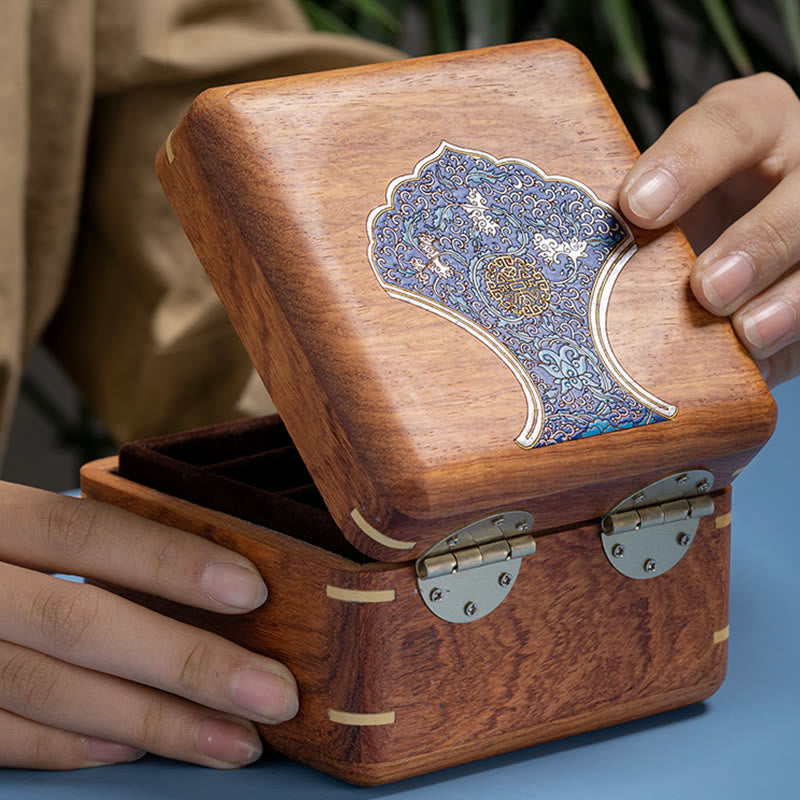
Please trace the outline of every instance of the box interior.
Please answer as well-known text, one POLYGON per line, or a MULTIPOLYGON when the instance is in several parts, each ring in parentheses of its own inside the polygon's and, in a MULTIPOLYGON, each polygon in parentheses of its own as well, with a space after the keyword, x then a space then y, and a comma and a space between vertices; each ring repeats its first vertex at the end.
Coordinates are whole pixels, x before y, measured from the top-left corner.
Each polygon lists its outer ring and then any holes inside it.
POLYGON ((265 417, 222 424, 195 430, 123 444, 119 456, 119 474, 125 478, 181 499, 284 533, 360 563, 371 561, 347 542, 334 522, 283 424, 278 417, 265 417))

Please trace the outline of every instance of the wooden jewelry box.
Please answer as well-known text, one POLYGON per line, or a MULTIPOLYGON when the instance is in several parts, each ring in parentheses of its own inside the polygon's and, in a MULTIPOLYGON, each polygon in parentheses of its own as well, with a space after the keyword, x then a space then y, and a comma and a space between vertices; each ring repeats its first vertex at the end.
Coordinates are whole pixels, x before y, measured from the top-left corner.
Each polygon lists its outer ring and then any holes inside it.
POLYGON ((285 662, 297 677, 302 704, 295 720, 261 730, 266 741, 283 753, 356 784, 381 783, 699 701, 722 684, 727 656, 730 483, 769 438, 776 417, 772 397, 726 321, 709 316, 692 298, 687 279, 694 255, 678 228, 644 232, 627 223, 616 208, 618 188, 638 153, 587 60, 564 42, 543 41, 213 89, 201 94, 170 136, 156 163, 164 188, 281 414, 128 445, 119 457, 84 467, 83 492, 244 552, 260 567, 271 590, 266 606, 237 620, 150 599, 150 604, 285 662))

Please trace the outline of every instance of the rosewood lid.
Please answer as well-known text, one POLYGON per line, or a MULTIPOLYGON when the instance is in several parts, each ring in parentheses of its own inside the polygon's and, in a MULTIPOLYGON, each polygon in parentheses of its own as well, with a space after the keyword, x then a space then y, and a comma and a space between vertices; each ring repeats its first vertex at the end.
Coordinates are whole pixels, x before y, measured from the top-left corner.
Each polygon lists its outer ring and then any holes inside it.
POLYGON ((694 253, 676 226, 654 232, 633 228, 616 209, 617 189, 638 153, 590 64, 572 46, 550 40, 212 89, 199 96, 158 157, 158 170, 168 194, 333 516, 353 545, 382 562, 415 558, 449 533, 493 512, 516 509, 532 512, 535 531, 592 520, 638 487, 678 470, 711 469, 715 489, 727 485, 770 436, 775 414, 772 397, 726 321, 711 316, 694 301, 687 284, 694 253))

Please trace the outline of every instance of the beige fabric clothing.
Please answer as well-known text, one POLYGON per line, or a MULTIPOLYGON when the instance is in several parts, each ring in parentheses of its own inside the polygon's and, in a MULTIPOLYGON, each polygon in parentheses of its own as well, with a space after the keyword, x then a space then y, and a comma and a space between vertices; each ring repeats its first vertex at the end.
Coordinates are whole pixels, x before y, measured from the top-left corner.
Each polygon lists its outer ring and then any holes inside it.
POLYGON ((271 408, 238 341, 160 189, 152 167, 155 152, 194 96, 207 86, 395 58, 395 51, 360 40, 311 32, 292 0, 16 0, 5 5, 0 35, 0 180, 4 189, 0 209, 0 439, 4 441, 25 357, 45 332, 50 345, 117 440, 125 440, 231 418, 239 411, 266 412, 271 408))

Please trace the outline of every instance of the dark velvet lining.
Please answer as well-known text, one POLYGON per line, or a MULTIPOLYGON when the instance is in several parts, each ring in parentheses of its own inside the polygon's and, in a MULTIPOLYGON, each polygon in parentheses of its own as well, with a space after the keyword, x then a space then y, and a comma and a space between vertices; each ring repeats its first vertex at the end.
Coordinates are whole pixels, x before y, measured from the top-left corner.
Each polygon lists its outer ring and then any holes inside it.
POLYGON ((335 524, 281 421, 275 416, 218 425, 124 444, 119 453, 119 474, 123 477, 181 499, 279 531, 361 563, 370 560, 348 543, 335 524))

